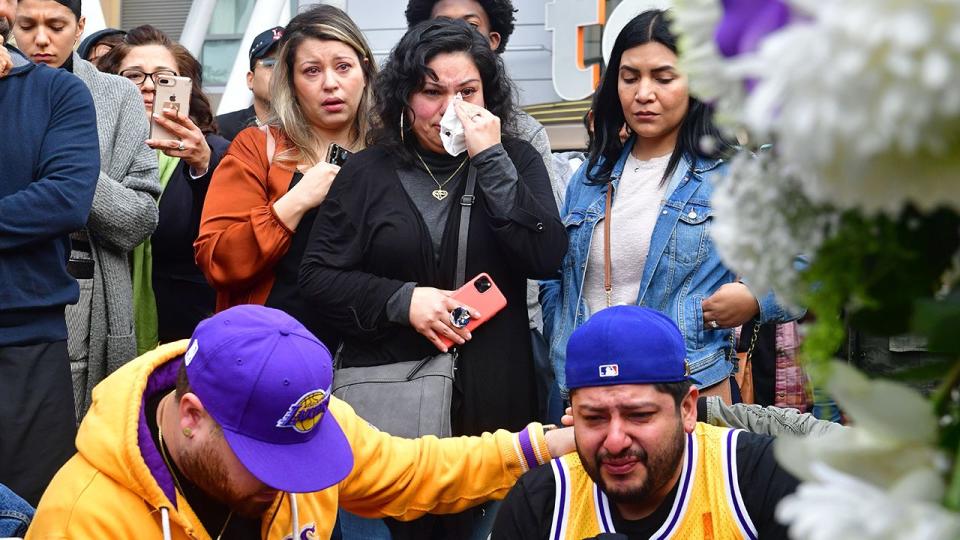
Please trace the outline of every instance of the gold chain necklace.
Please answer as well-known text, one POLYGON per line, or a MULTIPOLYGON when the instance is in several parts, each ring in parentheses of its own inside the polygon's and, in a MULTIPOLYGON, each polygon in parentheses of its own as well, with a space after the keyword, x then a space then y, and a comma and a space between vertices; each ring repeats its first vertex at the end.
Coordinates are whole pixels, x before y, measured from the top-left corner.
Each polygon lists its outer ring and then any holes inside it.
POLYGON ((438 181, 419 153, 415 151, 415 153, 424 167, 426 171, 437 185, 437 189, 432 192, 432 196, 439 201, 441 201, 448 196, 448 192, 442 188, 451 181, 461 170, 468 159, 469 158, 465 158, 453 173, 442 183, 438 181))
MULTIPOLYGON (((161 456, 173 480, 178 491, 183 495, 185 492, 181 486, 168 457, 163 440, 162 431, 163 418, 162 401, 161 406, 158 410, 158 438, 161 456)), ((216 538, 216 540, 221 540, 222 537, 234 513, 232 508, 219 533, 216 538)))

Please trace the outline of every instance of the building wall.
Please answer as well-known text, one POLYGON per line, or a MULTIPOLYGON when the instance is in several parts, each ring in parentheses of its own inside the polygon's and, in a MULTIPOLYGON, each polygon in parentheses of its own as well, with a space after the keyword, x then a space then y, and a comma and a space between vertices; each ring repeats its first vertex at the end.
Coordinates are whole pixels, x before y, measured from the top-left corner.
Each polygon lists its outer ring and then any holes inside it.
POLYGON ((178 40, 191 6, 191 0, 123 0, 120 6, 120 28, 128 29, 145 24, 150 24, 165 32, 171 39, 178 40))
MULTIPOLYGON (((521 105, 556 101, 560 99, 553 88, 551 80, 551 48, 552 35, 544 29, 545 9, 543 0, 513 0, 518 11, 516 15, 516 28, 508 43, 503 58, 509 74, 519 88, 521 105)), ((406 30, 406 22, 404 17, 405 1, 399 0, 384 1, 378 0, 343 0, 335 3, 349 14, 364 33, 377 59, 381 63, 406 30)), ((300 1, 301 8, 321 2, 315 0, 300 1)))
MULTIPOLYGON (((516 27, 503 56, 507 71, 518 87, 521 106, 561 101, 554 88, 552 77, 553 34, 545 29, 546 8, 547 0, 512 0, 516 9, 516 27)), ((204 65, 205 86, 213 99, 222 91, 234 56, 238 51, 240 41, 254 0, 218 0, 215 22, 211 27, 201 60, 204 65)), ((343 9, 354 19, 366 36, 378 62, 382 62, 389 52, 406 30, 404 14, 406 0, 325 0, 343 9)), ((191 0, 102 0, 107 23, 127 29, 143 24, 153 24, 175 39, 179 38, 191 6, 191 0)), ((590 30, 586 46, 588 50, 599 49, 599 33, 590 30)), ((301 10, 322 0, 290 0, 301 10)), ((606 0, 608 13, 620 1, 606 0)))

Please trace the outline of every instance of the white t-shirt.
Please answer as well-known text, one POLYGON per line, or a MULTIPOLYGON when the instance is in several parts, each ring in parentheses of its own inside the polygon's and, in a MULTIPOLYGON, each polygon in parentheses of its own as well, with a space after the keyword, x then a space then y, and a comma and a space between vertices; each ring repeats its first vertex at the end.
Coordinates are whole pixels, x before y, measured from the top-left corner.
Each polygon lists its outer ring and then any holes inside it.
MULTIPOLYGON (((612 204, 610 253, 611 257, 612 283, 611 305, 636 304, 640 285, 653 231, 665 197, 667 183, 663 179, 671 154, 644 161, 637 159, 631 154, 626 161, 612 204)), ((595 227, 584 282, 584 298, 590 315, 608 306, 604 287, 604 228, 602 219, 595 227)))

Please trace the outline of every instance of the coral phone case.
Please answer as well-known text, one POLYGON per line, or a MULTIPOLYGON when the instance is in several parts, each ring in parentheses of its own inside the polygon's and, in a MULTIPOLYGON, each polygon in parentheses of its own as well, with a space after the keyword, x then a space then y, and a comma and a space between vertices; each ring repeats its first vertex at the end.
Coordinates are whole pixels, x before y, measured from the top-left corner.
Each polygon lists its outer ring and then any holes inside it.
MULTIPOLYGON (((475 309, 480 312, 481 318, 472 318, 465 328, 471 332, 495 315, 507 305, 506 299, 488 274, 481 273, 468 281, 453 294, 453 298, 462 303, 475 309)), ((455 344, 441 335, 440 339, 446 346, 451 347, 455 344)))

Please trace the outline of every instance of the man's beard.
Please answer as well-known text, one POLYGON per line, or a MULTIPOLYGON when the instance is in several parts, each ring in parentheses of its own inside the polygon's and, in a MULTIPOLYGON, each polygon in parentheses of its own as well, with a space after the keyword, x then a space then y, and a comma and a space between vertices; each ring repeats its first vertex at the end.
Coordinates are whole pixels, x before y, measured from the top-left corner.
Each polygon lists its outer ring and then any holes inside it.
POLYGON ((250 498, 253 494, 238 494, 231 487, 229 483, 229 473, 212 446, 209 442, 195 452, 180 451, 180 468, 185 476, 208 495, 227 506, 240 515, 253 518, 261 516, 273 503, 269 501, 255 500, 250 498))
POLYGON ((612 455, 601 448, 592 462, 584 459, 582 453, 578 449, 584 468, 590 477, 613 502, 626 504, 642 502, 673 479, 683 458, 686 439, 682 424, 678 420, 676 433, 668 439, 668 444, 661 452, 651 455, 643 448, 629 449, 617 455, 612 455), (609 487, 601 474, 603 460, 617 458, 635 457, 644 468, 645 475, 639 486, 609 487))
POLYGON ((0 18, 0 44, 5 43, 9 37, 11 30, 11 26, 9 21, 4 18, 0 18))

